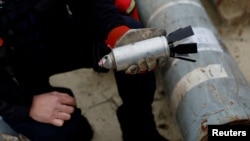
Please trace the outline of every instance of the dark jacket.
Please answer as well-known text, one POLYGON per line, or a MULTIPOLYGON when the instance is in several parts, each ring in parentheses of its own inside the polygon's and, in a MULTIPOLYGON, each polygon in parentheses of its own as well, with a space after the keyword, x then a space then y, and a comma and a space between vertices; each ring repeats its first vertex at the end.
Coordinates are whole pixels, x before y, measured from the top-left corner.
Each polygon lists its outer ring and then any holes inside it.
MULTIPOLYGON (((62 48, 71 50, 71 44, 77 44, 77 40, 82 46, 81 51, 89 52, 85 59, 87 59, 87 62, 91 62, 92 53, 92 49, 94 42, 103 42, 110 31, 115 27, 120 25, 124 25, 124 21, 117 12, 112 0, 6 0, 1 9, 0 10, 0 37, 4 39, 4 47, 6 47, 6 54, 15 75, 10 75, 5 66, 0 66, 0 115, 5 118, 11 120, 21 121, 28 117, 29 108, 31 104, 33 95, 41 93, 47 90, 41 90, 40 87, 47 87, 49 77, 52 73, 48 70, 53 66, 53 62, 45 62, 54 54, 60 54, 62 48)), ((91 66, 91 63, 90 63, 85 66, 91 66)), ((74 54, 69 54, 69 56, 74 56, 74 54)))

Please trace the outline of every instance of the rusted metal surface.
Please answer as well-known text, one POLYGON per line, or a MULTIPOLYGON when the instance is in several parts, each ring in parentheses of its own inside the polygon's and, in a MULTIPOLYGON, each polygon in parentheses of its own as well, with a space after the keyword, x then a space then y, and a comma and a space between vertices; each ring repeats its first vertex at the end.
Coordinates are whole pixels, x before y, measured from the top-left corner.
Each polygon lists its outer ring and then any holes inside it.
POLYGON ((250 111, 250 88, 247 82, 237 64, 227 51, 218 34, 217 30, 209 18, 203 6, 199 0, 136 0, 137 3, 141 20, 147 27, 158 27, 166 29, 169 33, 179 28, 191 25, 195 34, 194 36, 181 42, 190 42, 190 40, 198 43, 198 54, 190 55, 193 58, 198 61, 196 63, 181 61, 174 59, 169 60, 165 68, 162 69, 163 80, 166 92, 170 99, 172 111, 174 113, 182 134, 184 141, 207 141, 207 125, 212 124, 228 124, 232 123, 236 124, 249 123, 250 111))

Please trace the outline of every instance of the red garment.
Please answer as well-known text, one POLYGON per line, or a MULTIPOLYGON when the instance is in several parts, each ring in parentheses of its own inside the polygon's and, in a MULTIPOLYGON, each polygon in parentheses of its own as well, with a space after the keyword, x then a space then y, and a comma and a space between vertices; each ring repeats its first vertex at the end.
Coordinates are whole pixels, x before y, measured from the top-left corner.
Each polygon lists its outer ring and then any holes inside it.
POLYGON ((115 46, 116 41, 131 28, 128 27, 126 26, 119 26, 115 28, 111 30, 111 31, 108 35, 107 40, 106 38, 106 43, 110 48, 114 48, 115 46))
MULTIPOLYGON (((139 17, 138 10, 136 6, 135 0, 114 0, 116 6, 119 12, 123 14, 128 15, 132 17, 138 21, 139 21, 139 17)), ((125 26, 119 26, 115 28, 111 30, 111 31, 108 35, 106 41, 105 41, 107 45, 111 48, 114 48, 116 41, 124 34, 129 30, 129 27, 125 26)))
POLYGON ((138 9, 136 5, 135 0, 115 0, 115 4, 118 9, 120 13, 128 15, 134 18, 138 21, 139 21, 139 18, 138 9))
POLYGON ((2 38, 0 36, 0 47, 2 47, 4 42, 2 38))

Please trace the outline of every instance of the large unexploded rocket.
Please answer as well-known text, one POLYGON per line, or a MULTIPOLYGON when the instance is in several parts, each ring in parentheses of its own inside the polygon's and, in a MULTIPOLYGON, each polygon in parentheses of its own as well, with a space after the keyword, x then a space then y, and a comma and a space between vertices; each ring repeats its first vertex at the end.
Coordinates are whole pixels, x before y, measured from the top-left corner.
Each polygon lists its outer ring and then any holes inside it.
POLYGON ((186 55, 190 53, 197 53, 197 47, 196 43, 190 43, 180 44, 174 45, 174 42, 181 40, 190 36, 194 35, 192 28, 189 25, 188 27, 182 28, 173 32, 166 37, 165 36, 161 36, 152 38, 137 42, 126 45, 112 49, 110 53, 106 55, 99 61, 98 65, 104 68, 109 69, 116 69, 117 71, 124 70, 130 66, 130 65, 137 64, 137 61, 140 59, 152 56, 156 58, 166 57, 165 58, 171 57, 178 58, 190 61, 196 61, 187 58, 181 57, 177 57, 176 54, 181 55, 186 55))

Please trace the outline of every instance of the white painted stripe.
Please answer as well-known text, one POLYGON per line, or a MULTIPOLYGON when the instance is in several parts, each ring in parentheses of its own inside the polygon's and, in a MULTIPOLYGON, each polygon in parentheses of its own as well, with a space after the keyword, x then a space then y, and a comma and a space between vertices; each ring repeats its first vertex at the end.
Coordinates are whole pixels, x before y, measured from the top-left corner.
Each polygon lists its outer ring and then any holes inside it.
POLYGON ((178 83, 177 83, 170 96, 171 100, 171 103, 173 112, 176 112, 176 110, 184 97, 185 97, 185 94, 193 88, 209 80, 214 79, 224 78, 228 77, 228 75, 225 70, 223 66, 219 64, 211 64, 207 66, 202 68, 202 67, 197 68, 194 70, 188 73, 180 79, 178 83))
POLYGON ((214 33, 210 30, 206 28, 200 27, 193 27, 192 30, 193 28, 194 35, 179 41, 175 42, 174 45, 177 46, 179 44, 193 43, 197 43, 198 51, 214 51, 223 52, 223 50, 216 37, 214 33))
MULTIPOLYGON (((199 27, 195 27, 191 29, 193 29, 194 35, 179 41, 175 42, 174 45, 175 46, 177 46, 179 44, 193 43, 197 43, 197 45, 198 53, 202 51, 212 51, 222 53, 224 52, 221 46, 221 45, 217 39, 214 33, 210 30, 206 28, 199 27)), ((173 66, 181 59, 174 59, 171 64, 171 66, 173 66)), ((195 59, 194 57, 193 59, 195 59)))
POLYGON ((164 4, 157 8, 157 10, 153 12, 146 23, 147 28, 148 27, 154 19, 159 13, 165 9, 175 5, 182 4, 189 4, 202 8, 202 6, 198 3, 193 1, 187 0, 183 0, 179 1, 175 1, 164 4))

